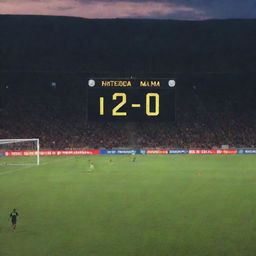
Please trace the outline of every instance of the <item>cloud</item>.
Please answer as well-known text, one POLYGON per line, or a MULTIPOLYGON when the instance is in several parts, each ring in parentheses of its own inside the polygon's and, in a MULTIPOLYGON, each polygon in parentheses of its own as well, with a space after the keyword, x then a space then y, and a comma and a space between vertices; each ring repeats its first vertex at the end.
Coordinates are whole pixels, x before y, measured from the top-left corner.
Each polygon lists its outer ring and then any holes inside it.
POLYGON ((205 15, 199 8, 173 3, 166 1, 157 1, 151 0, 147 1, 129 0, 124 1, 102 0, 97 1, 85 0, 10 0, 5 0, 4 2, 0 0, 0 12, 3 14, 24 14, 47 15, 55 15, 72 16, 88 18, 163 18, 178 17, 179 13, 183 17, 190 17, 190 19, 196 19, 205 15))
POLYGON ((256 18, 256 0, 0 0, 0 13, 5 14, 30 14, 53 15, 75 16, 87 18, 138 18, 159 18, 186 19, 193 19, 222 18, 256 18))
POLYGON ((202 10, 208 17, 217 18, 256 18, 256 1, 254 0, 165 0, 171 3, 178 4, 193 8, 202 10))

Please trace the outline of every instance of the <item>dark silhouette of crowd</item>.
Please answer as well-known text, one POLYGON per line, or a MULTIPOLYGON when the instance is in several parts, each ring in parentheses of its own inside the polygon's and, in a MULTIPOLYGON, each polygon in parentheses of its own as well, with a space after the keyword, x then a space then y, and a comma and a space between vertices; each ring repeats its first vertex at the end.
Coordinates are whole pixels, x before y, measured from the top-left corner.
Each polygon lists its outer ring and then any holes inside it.
POLYGON ((72 96, 68 93, 65 95, 56 93, 56 88, 52 88, 34 93, 30 91, 7 88, 2 88, 4 92, 0 110, 1 117, 0 122, 0 139, 27 138, 39 138, 41 149, 73 149, 90 148, 94 149, 105 148, 109 149, 125 147, 142 148, 203 148, 219 148, 223 145, 227 145, 231 148, 247 148, 256 147, 256 111, 254 96, 256 90, 252 87, 243 89, 229 87, 225 88, 208 88, 197 86, 189 86, 176 91, 176 120, 172 122, 139 122, 135 123, 113 122, 87 122, 83 97, 77 98, 72 96))

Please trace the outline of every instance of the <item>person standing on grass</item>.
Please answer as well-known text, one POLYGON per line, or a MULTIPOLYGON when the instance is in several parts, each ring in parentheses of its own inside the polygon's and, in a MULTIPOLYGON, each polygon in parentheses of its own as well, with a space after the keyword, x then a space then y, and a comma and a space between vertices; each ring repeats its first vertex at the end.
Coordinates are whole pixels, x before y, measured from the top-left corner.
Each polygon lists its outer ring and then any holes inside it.
POLYGON ((130 155, 132 155, 132 162, 136 162, 136 156, 134 152, 130 155))
POLYGON ((13 209, 13 210, 10 214, 10 218, 12 223, 12 227, 14 231, 16 228, 17 219, 19 215, 17 211, 15 210, 17 209, 13 209))
POLYGON ((94 164, 94 162, 90 160, 89 161, 89 170, 88 171, 90 172, 94 170, 95 169, 94 164))

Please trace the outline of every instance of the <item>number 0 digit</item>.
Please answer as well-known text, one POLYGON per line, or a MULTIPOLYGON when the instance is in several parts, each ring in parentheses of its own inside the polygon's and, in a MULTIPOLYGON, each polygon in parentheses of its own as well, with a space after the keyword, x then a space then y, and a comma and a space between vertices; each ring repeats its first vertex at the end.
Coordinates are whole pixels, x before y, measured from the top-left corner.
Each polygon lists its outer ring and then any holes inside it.
POLYGON ((157 93, 147 93, 146 96, 146 114, 149 116, 155 116, 159 115, 159 94, 157 93), (155 97, 153 98, 155 98, 155 107, 154 111, 151 111, 150 108, 151 98, 155 97))

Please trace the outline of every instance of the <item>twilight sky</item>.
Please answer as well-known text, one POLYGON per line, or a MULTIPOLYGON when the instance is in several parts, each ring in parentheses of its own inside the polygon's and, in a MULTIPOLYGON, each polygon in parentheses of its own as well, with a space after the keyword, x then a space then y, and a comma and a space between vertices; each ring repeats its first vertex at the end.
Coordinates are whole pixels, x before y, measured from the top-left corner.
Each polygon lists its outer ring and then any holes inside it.
POLYGON ((256 18, 256 0, 0 0, 0 14, 24 14, 47 15, 51 15, 72 16, 88 18, 145 18, 168 19, 197 20, 220 18, 218 19, 229 18, 256 18))

